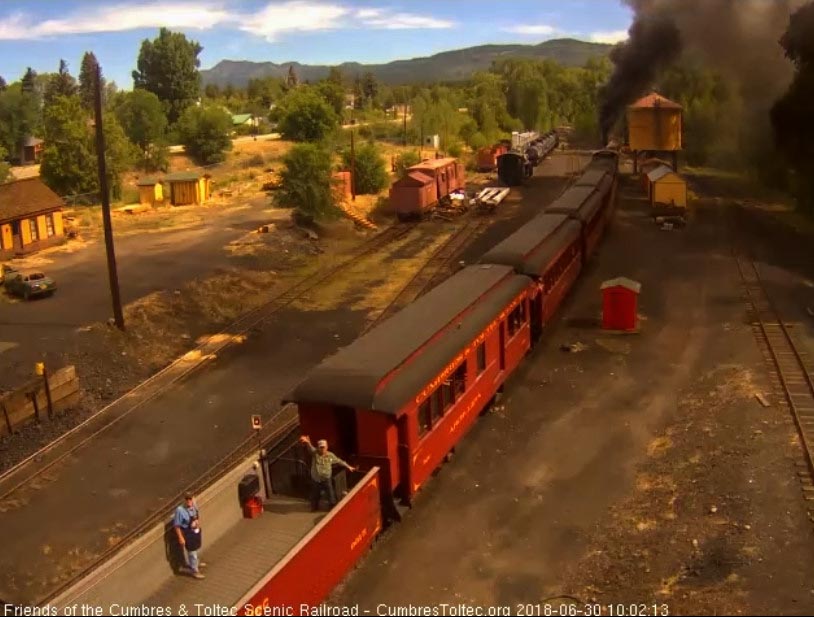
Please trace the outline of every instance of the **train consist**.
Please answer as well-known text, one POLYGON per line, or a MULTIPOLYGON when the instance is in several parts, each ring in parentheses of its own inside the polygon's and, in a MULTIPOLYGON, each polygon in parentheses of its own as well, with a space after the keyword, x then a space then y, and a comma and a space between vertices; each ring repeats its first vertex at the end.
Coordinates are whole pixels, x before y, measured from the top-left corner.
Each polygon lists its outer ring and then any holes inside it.
POLYGON ((519 135, 517 139, 513 136, 512 149, 499 155, 496 160, 499 180, 507 186, 519 186, 529 177, 533 174, 533 168, 540 164, 559 144, 559 137, 555 131, 551 131, 542 135, 524 133, 519 135), (526 138, 532 134, 533 138, 526 138))
POLYGON ((232 614, 316 614, 301 608, 319 606, 364 554, 389 521, 398 521, 427 481, 490 404, 541 336, 598 245, 615 208, 618 158, 615 152, 599 151, 576 182, 545 210, 489 251, 478 262, 463 269, 317 366, 285 399, 296 404, 300 431, 314 439, 328 439, 331 450, 358 469, 337 471, 332 479, 340 500, 325 516, 312 513, 303 495, 310 475, 306 449, 300 447, 249 459, 226 474, 199 498, 211 516, 208 524, 214 558, 206 588, 190 585, 161 564, 167 550, 164 523, 144 535, 111 566, 94 571, 53 600, 53 605, 63 607, 83 603, 102 606, 107 602, 187 607, 204 596, 235 609, 232 614), (235 507, 234 487, 239 478, 238 493, 244 516, 250 487, 264 486, 269 514, 257 520, 241 521, 241 509, 235 507))

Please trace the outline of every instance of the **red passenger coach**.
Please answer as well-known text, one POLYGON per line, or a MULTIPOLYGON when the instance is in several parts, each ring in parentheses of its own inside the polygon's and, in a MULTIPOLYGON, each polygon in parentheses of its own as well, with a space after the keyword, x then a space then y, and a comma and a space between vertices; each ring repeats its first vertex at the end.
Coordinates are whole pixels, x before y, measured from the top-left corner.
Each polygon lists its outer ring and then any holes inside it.
POLYGON ((532 336, 535 340, 541 335, 545 324, 549 321, 576 280, 581 270, 581 223, 561 214, 540 214, 484 255, 480 262, 512 266, 517 273, 526 275, 537 281, 537 286, 530 298, 532 336))
POLYGON ((386 506, 395 505, 395 498, 407 504, 487 405, 530 348, 528 295, 534 285, 528 278, 517 274, 509 267, 498 265, 468 266, 338 353, 321 363, 286 399, 297 404, 303 433, 329 440, 334 451, 366 469, 378 466, 382 471, 382 493, 386 506))

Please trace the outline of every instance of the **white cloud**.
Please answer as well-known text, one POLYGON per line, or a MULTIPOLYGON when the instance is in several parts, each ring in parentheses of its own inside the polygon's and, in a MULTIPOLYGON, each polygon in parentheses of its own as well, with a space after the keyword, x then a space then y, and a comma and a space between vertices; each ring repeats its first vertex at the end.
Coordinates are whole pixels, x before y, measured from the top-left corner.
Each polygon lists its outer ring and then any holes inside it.
POLYGON ((357 27, 376 29, 403 29, 448 28, 453 26, 453 22, 428 16, 401 12, 392 13, 382 8, 357 9, 346 5, 316 0, 289 0, 282 2, 270 2, 259 11, 248 13, 228 9, 225 0, 196 2, 189 0, 156 0, 129 4, 116 4, 91 11, 76 11, 58 19, 36 21, 32 16, 19 13, 0 16, 0 40, 23 40, 67 35, 125 31, 163 27, 206 30, 219 26, 233 28, 273 41, 286 32, 302 32, 357 27))
POLYGON ((548 36, 557 32, 556 28, 547 24, 521 24, 504 28, 504 31, 511 32, 517 34, 533 36, 548 36))
POLYGON ((364 9, 357 11, 356 15, 361 21, 363 26, 376 29, 444 29, 453 27, 454 23, 448 20, 440 19, 428 16, 400 12, 394 13, 388 13, 381 9, 364 9))
POLYGON ((350 9, 337 5, 295 0, 290 2, 269 4, 257 14, 242 16, 240 29, 250 33, 264 37, 270 41, 275 40, 281 33, 295 31, 314 31, 340 28, 343 24, 342 18, 351 13, 350 9))
POLYGON ((627 40, 628 36, 628 32, 624 30, 615 31, 595 32, 590 34, 589 38, 591 42, 613 44, 627 40))
POLYGON ((114 5, 100 8, 91 14, 87 11, 74 13, 60 19, 53 19, 37 22, 21 14, 15 14, 0 20, 0 40, 16 40, 28 38, 39 38, 65 35, 124 31, 136 29, 157 27, 207 29, 232 20, 231 15, 219 5, 196 2, 152 2, 135 5, 114 5))

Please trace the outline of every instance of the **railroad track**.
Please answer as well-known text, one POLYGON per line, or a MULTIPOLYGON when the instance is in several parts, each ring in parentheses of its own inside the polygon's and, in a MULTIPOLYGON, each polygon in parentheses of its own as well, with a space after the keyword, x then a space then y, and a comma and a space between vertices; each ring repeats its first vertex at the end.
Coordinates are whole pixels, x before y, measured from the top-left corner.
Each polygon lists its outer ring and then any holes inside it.
POLYGON ((83 422, 0 475, 0 502, 86 445, 98 435, 140 407, 158 396, 205 364, 207 360, 236 341, 238 336, 242 336, 343 270, 351 266, 360 258, 380 250, 409 233, 415 226, 408 224, 398 224, 388 228, 364 242, 346 259, 324 270, 319 271, 299 281, 265 304, 245 314, 219 333, 210 337, 198 347, 138 385, 123 396, 95 413, 83 422))
MULTIPOLYGON (((774 368, 782 394, 790 410, 799 435, 803 455, 795 462, 805 501, 814 502, 814 382, 812 376, 814 365, 806 352, 799 350, 789 330, 767 292, 757 266, 751 259, 737 254, 735 256, 750 307, 751 326, 766 359, 774 368)), ((811 518, 814 507, 813 503, 808 513, 811 518)))
POLYGON ((440 282, 447 273, 450 264, 467 244, 488 225, 489 219, 479 218, 468 222, 449 237, 430 257, 392 301, 369 322, 365 328, 365 333, 403 308, 440 282))

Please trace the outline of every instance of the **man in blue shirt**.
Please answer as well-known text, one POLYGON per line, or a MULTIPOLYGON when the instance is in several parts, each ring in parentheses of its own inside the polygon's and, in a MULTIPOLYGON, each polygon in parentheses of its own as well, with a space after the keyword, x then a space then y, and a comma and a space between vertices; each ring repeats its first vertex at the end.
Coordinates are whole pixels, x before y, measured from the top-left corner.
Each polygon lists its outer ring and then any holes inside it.
POLYGON ((186 493, 184 503, 176 507, 173 523, 179 543, 186 552, 187 565, 193 578, 198 579, 205 578, 199 569, 207 564, 199 561, 198 553, 202 543, 199 511, 191 493, 186 493))

